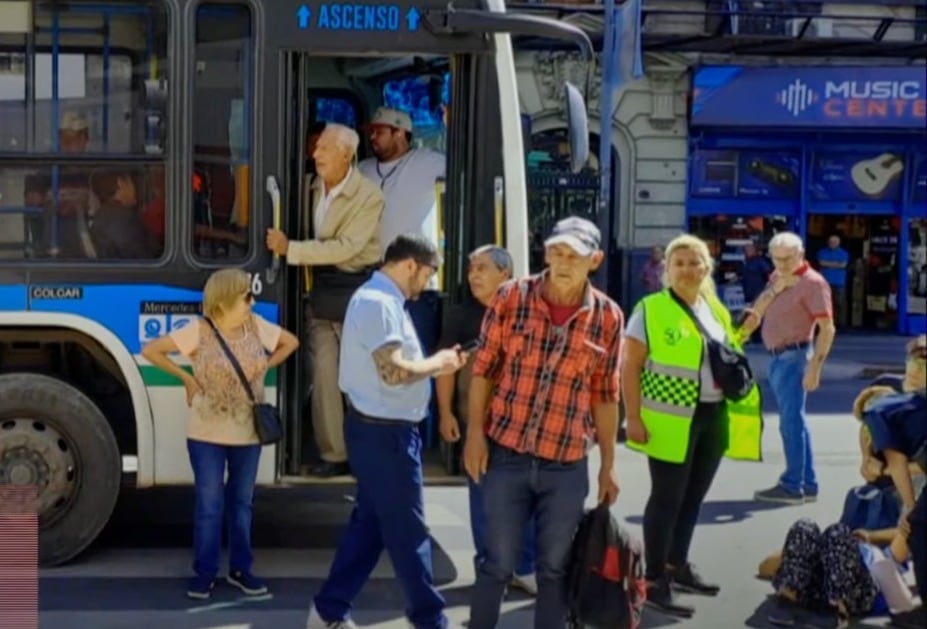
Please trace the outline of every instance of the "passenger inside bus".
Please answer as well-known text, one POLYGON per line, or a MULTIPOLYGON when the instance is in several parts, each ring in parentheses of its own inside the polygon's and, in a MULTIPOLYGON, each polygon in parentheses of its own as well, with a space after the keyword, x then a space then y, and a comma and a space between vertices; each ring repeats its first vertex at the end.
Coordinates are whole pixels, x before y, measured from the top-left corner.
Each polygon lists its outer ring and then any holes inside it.
POLYGON ((123 169, 107 169, 94 172, 90 181, 92 190, 100 201, 100 208, 94 215, 90 228, 90 234, 98 259, 124 259, 159 258, 162 248, 145 228, 138 211, 138 198, 136 185, 131 171, 123 169))
MULTIPOLYGON (((94 257, 88 239, 86 222, 97 201, 92 199, 88 181, 89 170, 84 166, 61 167, 58 182, 57 199, 54 198, 51 169, 39 174, 30 175, 25 178, 24 199, 26 207, 45 208, 46 214, 30 218, 28 224, 39 255, 48 255, 64 258, 81 258, 94 257), (58 224, 58 243, 53 243, 51 237, 51 222, 56 216, 58 224)), ((86 152, 89 141, 89 125, 86 116, 74 110, 66 110, 61 117, 58 132, 58 144, 61 153, 76 155, 86 152)))

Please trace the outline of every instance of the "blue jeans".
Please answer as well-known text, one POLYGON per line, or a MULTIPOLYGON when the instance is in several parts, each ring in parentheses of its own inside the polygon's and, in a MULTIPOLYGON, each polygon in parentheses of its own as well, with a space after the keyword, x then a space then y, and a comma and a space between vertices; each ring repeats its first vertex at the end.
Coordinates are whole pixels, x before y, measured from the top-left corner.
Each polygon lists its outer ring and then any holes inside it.
POLYGON ((387 551, 407 601, 406 615, 416 629, 443 629, 448 625, 444 613, 445 601, 433 584, 431 542, 425 520, 423 501, 423 477, 421 459, 422 442, 417 425, 408 422, 370 423, 351 409, 347 414, 345 432, 349 461, 357 480, 355 507, 335 555, 328 577, 313 602, 321 618, 329 622, 342 621, 349 617, 352 604, 375 567, 383 550, 387 551))
POLYGON ((534 625, 535 629, 564 629, 567 611, 565 580, 574 533, 584 513, 584 503, 589 484, 586 460, 565 464, 540 459, 503 448, 491 442, 489 467, 481 482, 486 513, 486 558, 479 567, 471 601, 469 629, 496 629, 504 593, 518 562, 526 526, 534 517, 537 529, 537 574, 538 588, 534 625))
POLYGON ((250 572, 253 562, 251 542, 252 504, 261 449, 260 445, 229 446, 188 439, 187 444, 195 482, 194 549, 194 571, 197 575, 214 578, 219 571, 223 528, 223 522, 228 530, 230 571, 250 572), (228 479, 225 483, 226 467, 228 471, 228 479))
MULTIPOLYGON (((477 571, 486 557, 486 518, 482 484, 476 485, 468 475, 470 522, 473 542, 476 552, 474 561, 477 571)), ((520 576, 533 575, 536 569, 536 527, 532 518, 525 527, 520 557, 515 570, 515 575, 520 576)))
POLYGON ((779 485, 787 491, 796 494, 817 495, 818 487, 813 462, 812 446, 805 415, 806 393, 802 384, 804 374, 808 361, 807 350, 793 349, 773 357, 768 370, 768 380, 778 405, 780 416, 779 424, 786 461, 786 469, 779 480, 779 485))

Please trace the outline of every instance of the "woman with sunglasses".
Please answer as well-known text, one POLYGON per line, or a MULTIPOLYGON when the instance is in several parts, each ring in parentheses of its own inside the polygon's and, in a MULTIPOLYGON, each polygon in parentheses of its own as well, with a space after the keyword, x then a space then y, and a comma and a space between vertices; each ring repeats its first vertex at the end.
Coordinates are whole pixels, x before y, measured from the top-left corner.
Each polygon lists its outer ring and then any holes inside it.
POLYGON ((253 298, 248 274, 238 269, 223 269, 212 274, 203 288, 203 319, 198 319, 153 341, 143 348, 142 355, 154 365, 179 379, 186 389, 186 401, 191 410, 187 433, 187 445, 195 482, 194 549, 193 577, 186 593, 193 599, 209 599, 219 570, 223 524, 229 522, 229 570, 226 581, 248 595, 267 594, 267 586, 251 572, 253 557, 251 542, 252 503, 261 450, 253 423, 252 404, 219 340, 220 335, 238 361, 250 385, 257 403, 264 402, 264 382, 267 371, 283 363, 300 345, 295 336, 252 312, 253 298), (190 359, 192 374, 182 368, 168 355, 177 352, 190 359))

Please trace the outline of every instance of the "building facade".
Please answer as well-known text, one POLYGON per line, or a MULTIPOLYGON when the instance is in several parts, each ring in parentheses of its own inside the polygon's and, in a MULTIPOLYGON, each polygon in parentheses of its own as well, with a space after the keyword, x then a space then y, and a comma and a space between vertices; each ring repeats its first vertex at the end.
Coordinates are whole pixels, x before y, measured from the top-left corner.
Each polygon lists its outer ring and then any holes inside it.
MULTIPOLYGON (((818 253, 830 235, 839 235, 849 258, 845 289, 847 327, 892 330, 907 334, 923 332, 927 299, 927 134, 925 69, 927 18, 915 1, 836 3, 821 0, 801 6, 799 15, 781 7, 775 17, 734 12, 720 22, 710 2, 651 3, 663 8, 644 17, 645 77, 623 87, 616 97, 610 132, 614 151, 609 248, 609 291, 628 308, 642 295, 641 270, 652 246, 660 246, 684 230, 705 237, 717 256, 719 290, 737 307, 746 243, 762 249, 775 231, 794 230, 806 239, 809 259, 816 265, 818 253), (881 41, 872 40, 870 31, 882 28, 881 41), (889 17, 896 28, 880 27, 889 17)), ((564 118, 555 79, 567 78, 578 84, 586 65, 569 51, 522 51, 518 67, 523 110, 531 119, 534 138, 564 129, 564 118)), ((593 33, 602 18, 594 10, 574 9, 561 16, 593 33)), ((598 88, 590 98, 591 133, 599 135, 598 88)))

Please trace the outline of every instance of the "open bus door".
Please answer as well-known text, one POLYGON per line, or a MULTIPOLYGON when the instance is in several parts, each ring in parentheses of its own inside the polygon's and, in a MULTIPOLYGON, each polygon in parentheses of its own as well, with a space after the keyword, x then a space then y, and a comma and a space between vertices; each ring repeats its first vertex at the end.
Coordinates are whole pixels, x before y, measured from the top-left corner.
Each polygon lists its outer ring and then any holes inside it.
MULTIPOLYGON (((460 3, 454 10, 439 2, 432 9, 420 3, 338 3, 279 0, 273 16, 289 15, 289 19, 264 19, 256 40, 263 44, 253 88, 257 95, 257 150, 254 163, 264 182, 262 217, 264 225, 281 228, 292 240, 305 237, 307 187, 305 142, 309 128, 319 119, 310 95, 327 89, 351 92, 359 104, 355 120, 337 120, 360 131, 364 151, 366 117, 387 100, 385 85, 399 77, 421 77, 426 83, 440 73, 450 73, 450 114, 446 126, 446 170, 440 227, 445 262, 440 283, 444 298, 457 302, 465 295, 465 254, 480 244, 502 240, 512 249, 518 264, 527 246, 524 168, 514 67, 510 44, 505 38, 506 51, 496 51, 500 40, 492 33, 525 32, 572 39, 582 43, 584 52, 592 52, 587 37, 574 27, 548 19, 504 14, 504 4, 491 0, 492 11, 478 0, 460 3)), ((279 403, 287 430, 286 442, 279 451, 278 473, 288 477, 301 476, 314 456, 308 409, 311 394, 307 351, 302 351, 281 370, 279 403)), ((282 324, 307 342, 304 297, 308 288, 305 270, 287 266, 285 261, 267 254, 265 277, 280 308, 282 324)), ((571 128, 578 130, 573 155, 581 165, 589 154, 583 95, 570 85, 569 107, 571 128)))

